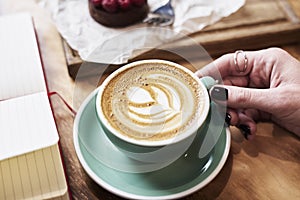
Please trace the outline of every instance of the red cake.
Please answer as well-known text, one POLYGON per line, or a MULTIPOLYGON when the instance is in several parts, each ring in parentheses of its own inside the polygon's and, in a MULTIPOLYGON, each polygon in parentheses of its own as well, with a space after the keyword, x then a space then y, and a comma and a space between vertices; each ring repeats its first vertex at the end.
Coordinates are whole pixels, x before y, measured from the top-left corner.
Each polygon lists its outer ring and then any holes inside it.
POLYGON ((103 25, 110 27, 123 27, 131 25, 140 22, 147 16, 149 9, 147 2, 147 0, 88 0, 89 4, 89 8, 90 14, 97 22, 103 25))

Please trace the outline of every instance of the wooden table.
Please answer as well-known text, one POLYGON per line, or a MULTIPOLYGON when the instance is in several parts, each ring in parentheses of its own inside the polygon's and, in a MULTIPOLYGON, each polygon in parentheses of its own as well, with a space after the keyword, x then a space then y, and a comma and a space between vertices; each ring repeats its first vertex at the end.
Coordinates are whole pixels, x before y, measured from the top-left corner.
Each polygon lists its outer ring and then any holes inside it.
MULTIPOLYGON (((232 141, 229 156, 224 166, 216 178, 205 187, 199 191, 185 198, 186 199, 252 199, 300 199, 300 142, 299 138, 275 125, 271 123, 259 123, 256 137, 254 141, 245 141, 236 128, 231 127, 231 135, 232 141)), ((6 14, 21 11, 28 11, 32 13, 36 24, 38 37, 48 85, 50 91, 55 91, 61 94, 67 102, 77 110, 83 100, 105 78, 93 77, 89 77, 74 80, 70 77, 67 69, 65 56, 61 38, 48 15, 30 0, 24 1, 16 1, 13 5, 3 6, 4 1, 0 0, 0 14, 6 14)), ((74 116, 57 96, 51 96, 51 101, 60 137, 61 150, 63 158, 68 182, 71 194, 74 199, 101 199, 105 200, 110 199, 120 199, 95 183, 86 173, 82 167, 77 157, 73 144, 73 128, 74 116)), ((300 60, 300 43, 293 43, 280 46, 300 60)), ((208 61, 196 60, 197 66, 203 66, 208 61)), ((176 61, 188 67, 188 63, 181 60, 176 61)), ((250 47, 244 46, 240 46, 241 49, 250 47)))

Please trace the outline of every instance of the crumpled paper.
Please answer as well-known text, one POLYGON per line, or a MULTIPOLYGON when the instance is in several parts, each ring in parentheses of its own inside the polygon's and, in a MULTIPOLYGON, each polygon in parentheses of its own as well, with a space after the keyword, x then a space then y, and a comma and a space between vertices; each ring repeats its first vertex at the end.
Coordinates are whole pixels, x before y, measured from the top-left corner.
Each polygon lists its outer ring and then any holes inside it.
MULTIPOLYGON (((223 0, 173 0, 172 4, 175 14, 175 20, 172 26, 163 28, 148 26, 142 23, 122 28, 108 28, 98 23, 90 16, 88 8, 88 0, 36 0, 40 5, 49 11, 58 30, 62 36, 67 42, 72 49, 77 50, 82 60, 87 61, 102 63, 121 64, 126 62, 132 57, 136 56, 150 48, 154 48, 177 37, 195 32, 200 30, 235 12, 245 4, 245 0, 233 0, 229 1, 223 0)), ((168 1, 165 0, 148 0, 151 12, 168 1)))

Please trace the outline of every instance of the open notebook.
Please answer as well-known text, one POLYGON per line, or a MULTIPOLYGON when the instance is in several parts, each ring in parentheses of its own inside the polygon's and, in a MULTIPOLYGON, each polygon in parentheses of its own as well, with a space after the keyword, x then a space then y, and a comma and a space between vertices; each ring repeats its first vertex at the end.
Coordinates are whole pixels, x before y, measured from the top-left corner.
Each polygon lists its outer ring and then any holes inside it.
POLYGON ((32 18, 29 14, 23 13, 13 15, 0 17, 0 199, 69 199, 66 181, 59 149, 58 144, 59 138, 47 93, 47 89, 42 66, 32 18))

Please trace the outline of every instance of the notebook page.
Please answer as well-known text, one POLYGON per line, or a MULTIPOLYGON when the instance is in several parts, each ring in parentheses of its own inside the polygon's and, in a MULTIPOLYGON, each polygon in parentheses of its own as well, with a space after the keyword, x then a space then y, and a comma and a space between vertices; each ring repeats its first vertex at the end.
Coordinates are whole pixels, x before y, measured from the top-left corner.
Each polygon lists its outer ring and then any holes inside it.
POLYGON ((39 53, 31 16, 25 13, 23 14, 5 16, 0 18, 0 83, 0 100, 23 96, 37 92, 46 91, 46 87, 39 53))
POLYGON ((64 172, 62 167, 58 145, 53 145, 53 146, 40 150, 21 155, 16 157, 10 158, 0 162, 0 199, 48 199, 52 198, 63 199, 67 199, 67 186, 64 177, 64 172))
POLYGON ((17 14, 0 18, 0 126, 0 199, 68 199, 67 187, 58 146, 58 135, 48 96, 41 62, 32 19, 29 14, 17 14))
POLYGON ((59 138, 49 102, 49 100, 46 92, 41 92, 21 97, 19 97, 3 101, 0 101, 0 139, 0 161, 4 159, 53 145, 58 142, 59 138))

